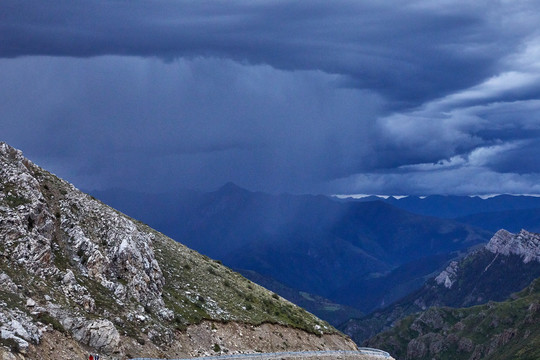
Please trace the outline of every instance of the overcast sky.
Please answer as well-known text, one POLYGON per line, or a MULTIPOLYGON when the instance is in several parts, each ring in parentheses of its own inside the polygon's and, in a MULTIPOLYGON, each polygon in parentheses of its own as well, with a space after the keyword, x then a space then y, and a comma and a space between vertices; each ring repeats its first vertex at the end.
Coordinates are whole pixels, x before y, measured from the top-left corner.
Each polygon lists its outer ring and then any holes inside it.
POLYGON ((122 188, 141 191, 173 191, 179 188, 215 189, 229 180, 252 190, 303 193, 447 194, 540 193, 540 3, 536 1, 381 0, 375 1, 183 0, 2 0, 0 7, 0 139, 22 150, 31 160, 84 189, 122 188))

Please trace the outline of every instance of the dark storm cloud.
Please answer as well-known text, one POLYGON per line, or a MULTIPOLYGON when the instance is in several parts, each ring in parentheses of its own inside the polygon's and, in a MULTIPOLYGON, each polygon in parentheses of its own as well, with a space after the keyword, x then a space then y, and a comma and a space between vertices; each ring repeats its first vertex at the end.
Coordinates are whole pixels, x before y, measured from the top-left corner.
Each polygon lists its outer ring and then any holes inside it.
POLYGON ((73 0, 45 2, 12 0, 3 2, 0 18, 1 43, 0 56, 44 55, 81 57, 112 54, 118 55, 156 56, 166 59, 188 56, 217 56, 255 64, 267 64, 285 70, 318 70, 346 76, 344 86, 375 89, 389 97, 398 105, 416 104, 420 101, 449 93, 453 90, 472 85, 490 74, 501 56, 515 47, 524 31, 522 24, 502 23, 498 18, 498 5, 487 2, 452 4, 443 3, 434 7, 421 1, 380 1, 376 2, 340 1, 229 1, 225 4, 219 1, 119 1, 73 0))
POLYGON ((492 168, 498 172, 503 173, 511 173, 526 174, 535 173, 540 174, 540 161, 537 160, 536 154, 540 154, 540 141, 535 140, 539 138, 537 130, 537 137, 533 140, 525 142, 518 147, 512 148, 500 154, 495 158, 491 159, 490 164, 490 168, 492 168))
POLYGON ((519 50, 500 59, 501 67, 496 73, 471 87, 461 89, 451 94, 427 102, 415 109, 377 118, 378 140, 376 145, 377 165, 333 182, 334 187, 360 192, 415 194, 444 193, 450 194, 535 193, 540 192, 540 161, 537 156, 540 145, 540 102, 538 96, 540 73, 540 39, 535 32, 520 43, 519 50))
POLYGON ((419 194, 440 193, 540 193, 540 139, 540 12, 534 1, 350 1, 155 1, 7 1, 2 2, 0 16, 0 122, 2 139, 23 150, 33 160, 85 188, 125 187, 137 190, 163 191, 181 187, 214 188, 230 180, 252 189, 268 191, 419 194))
POLYGON ((0 111, 4 130, 2 137, 13 145, 23 149, 30 158, 46 167, 73 170, 66 174, 59 172, 83 187, 129 186, 138 190, 183 187, 214 188, 230 180, 249 187, 275 191, 293 190, 300 191, 324 178, 347 175, 368 151, 372 128, 370 121, 380 112, 384 102, 375 94, 332 86, 337 80, 336 76, 314 71, 286 72, 266 66, 246 66, 227 60, 201 58, 164 63, 158 60, 128 57, 102 57, 84 60, 68 58, 26 57, 19 59, 0 60, 0 111))
POLYGON ((348 192, 392 194, 481 194, 514 193, 538 194, 540 190, 540 162, 537 155, 540 149, 540 100, 500 101, 483 105, 456 107, 450 111, 442 111, 436 107, 444 101, 426 105, 423 109, 379 118, 379 141, 376 148, 378 166, 332 182, 332 187, 348 192))

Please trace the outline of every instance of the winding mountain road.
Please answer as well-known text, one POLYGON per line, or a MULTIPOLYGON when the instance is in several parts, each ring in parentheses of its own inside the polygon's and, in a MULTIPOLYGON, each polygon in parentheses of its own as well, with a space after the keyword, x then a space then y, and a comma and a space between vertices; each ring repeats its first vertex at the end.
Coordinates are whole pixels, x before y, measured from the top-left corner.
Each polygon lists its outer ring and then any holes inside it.
POLYGON ((391 360, 392 358, 389 353, 378 349, 368 348, 361 348, 357 351, 313 351, 291 352, 267 353, 243 354, 201 357, 185 359, 166 359, 144 358, 135 358, 129 360, 252 360, 290 359, 288 358, 305 359, 332 358, 334 359, 339 358, 362 359, 371 359, 378 358, 391 360))

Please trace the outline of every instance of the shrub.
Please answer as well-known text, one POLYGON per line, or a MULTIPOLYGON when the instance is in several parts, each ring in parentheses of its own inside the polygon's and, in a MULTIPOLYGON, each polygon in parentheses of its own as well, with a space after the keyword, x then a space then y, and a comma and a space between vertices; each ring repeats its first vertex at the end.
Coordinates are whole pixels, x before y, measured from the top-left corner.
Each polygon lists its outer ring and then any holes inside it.
POLYGON ((29 200, 22 197, 17 196, 7 195, 5 198, 6 203, 11 207, 14 208, 18 207, 20 205, 24 205, 30 203, 30 201, 29 200))
POLYGON ((50 315, 51 314, 45 313, 39 313, 37 317, 39 321, 43 322, 41 323, 52 325, 53 329, 62 333, 65 333, 66 331, 62 324, 55 318, 50 315))
POLYGON ((10 338, 8 339, 0 338, 0 346, 5 346, 10 349, 12 353, 19 353, 20 351, 19 345, 15 340, 10 338))

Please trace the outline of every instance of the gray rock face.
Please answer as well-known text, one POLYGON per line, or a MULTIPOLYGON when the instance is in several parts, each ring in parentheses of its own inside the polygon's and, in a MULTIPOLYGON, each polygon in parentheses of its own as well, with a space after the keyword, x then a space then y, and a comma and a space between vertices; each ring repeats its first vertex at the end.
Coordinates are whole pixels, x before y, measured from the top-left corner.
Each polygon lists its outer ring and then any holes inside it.
MULTIPOLYGON (((165 280, 152 248, 153 234, 139 231, 133 221, 79 191, 71 185, 52 176, 61 192, 54 192, 44 183, 43 176, 46 172, 24 158, 21 152, 10 147, 4 143, 0 143, 0 238, 2 242, 1 255, 7 261, 23 267, 30 273, 48 280, 60 277, 60 289, 68 302, 76 304, 91 314, 97 308, 91 292, 77 277, 82 276, 96 281, 113 293, 115 302, 121 305, 130 300, 144 304, 163 317, 172 318, 172 312, 166 308, 162 298, 162 291, 165 280), (76 265, 77 275, 70 269, 63 269, 60 265, 64 260, 76 265), (62 255, 73 259, 61 259, 62 255)), ((50 306, 44 311, 54 315, 75 338, 88 345, 110 353, 118 345, 120 336, 113 323, 105 319, 89 321, 74 311, 57 311, 56 306, 50 306)), ((26 349, 29 342, 39 343, 41 332, 29 328, 32 321, 26 318, 23 313, 2 311, 2 338, 15 340, 21 349, 26 349)), ((22 297, 21 290, 8 274, 0 273, 0 289, 22 297)), ((34 309, 37 303, 32 299, 28 299, 25 306, 34 309)))
POLYGON ((458 262, 456 261, 452 261, 445 270, 444 270, 435 278, 435 282, 440 285, 444 285, 446 288, 450 289, 456 280, 457 271, 458 267, 458 262))
POLYGON ((40 184, 32 175, 31 170, 32 164, 23 157, 21 152, 10 147, 0 142, 0 171, 0 199, 8 206, 0 206, 0 217, 2 221, 0 225, 0 238, 4 239, 5 256, 16 259, 17 263, 24 266, 30 271, 38 275, 52 275, 58 271, 53 265, 52 243, 54 224, 54 219, 40 190, 40 184))
MULTIPOLYGON (((540 234, 532 233, 522 229, 519 234, 513 234, 503 229, 496 233, 485 247, 489 251, 495 254, 499 254, 507 256, 512 255, 517 255, 522 257, 524 263, 528 263, 532 261, 540 262, 540 234)), ((434 280, 438 285, 442 285, 450 290, 457 279, 457 274, 460 264, 456 261, 452 261, 445 270, 442 271, 434 280)))
POLYGON ((15 293, 19 290, 17 286, 8 275, 4 273, 0 273, 0 289, 7 292, 11 293, 15 293))
POLYGON ((0 312, 0 338, 8 340, 12 340, 16 342, 20 351, 24 353, 27 351, 30 342, 35 343, 39 343, 43 330, 38 327, 31 319, 23 313, 19 311, 7 310, 7 309, 0 312))
MULTIPOLYGON (((65 196, 59 200, 57 212, 60 216, 60 232, 66 235, 71 249, 75 252, 81 273, 99 281, 105 287, 113 291, 120 301, 125 300, 128 296, 158 308, 164 308, 161 293, 164 283, 163 275, 154 255, 151 245, 153 239, 151 234, 140 232, 132 221, 64 182, 65 196)), ((0 155, 2 159, 0 171, 0 198, 10 205, 0 207, 1 220, 0 235, 5 241, 6 256, 38 275, 57 275, 60 271, 54 262, 55 257, 54 253, 55 217, 41 190, 41 185, 35 175, 37 167, 23 157, 21 152, 0 142, 0 155)), ((66 274, 72 284, 74 280, 73 274, 66 274)))
POLYGON ((61 228, 68 236, 68 242, 71 248, 76 252, 81 273, 99 281, 102 285, 114 292, 118 300, 123 301, 130 297, 161 310, 164 306, 161 296, 164 280, 160 267, 155 258, 151 245, 153 238, 150 234, 140 232, 132 221, 84 194, 76 190, 67 194, 65 198, 60 202, 61 214, 61 228))
POLYGON ((535 261, 540 262, 540 234, 532 233, 522 229, 518 234, 513 234, 505 230, 499 230, 492 238, 486 246, 486 249, 494 253, 499 253, 503 255, 509 255, 514 254, 522 257, 524 263, 535 261))
POLYGON ((102 352, 109 353, 113 351, 118 347, 120 340, 120 335, 112 322, 105 319, 90 321, 79 318, 77 319, 66 319, 64 325, 72 330, 73 336, 76 340, 88 345, 102 352))
MULTIPOLYGON (((5 346, 0 348, 0 359, 8 352, 27 354, 28 358, 59 359, 82 358, 89 348, 113 358, 129 358, 128 354, 152 357, 183 357, 194 349, 202 349, 202 338, 192 343, 188 329, 200 328, 203 320, 215 321, 218 329, 223 322, 259 325, 271 324, 272 331, 292 328, 291 339, 307 336, 308 341, 298 346, 302 349, 335 348, 354 349, 355 345, 319 319, 242 277, 218 263, 176 242, 107 206, 25 159, 20 152, 0 142, 0 335, 5 346), (55 346, 62 347, 62 355, 58 356, 55 346), (175 349, 166 356, 163 349, 175 349)), ((250 341, 239 341, 233 352, 259 349, 265 334, 250 341)))

